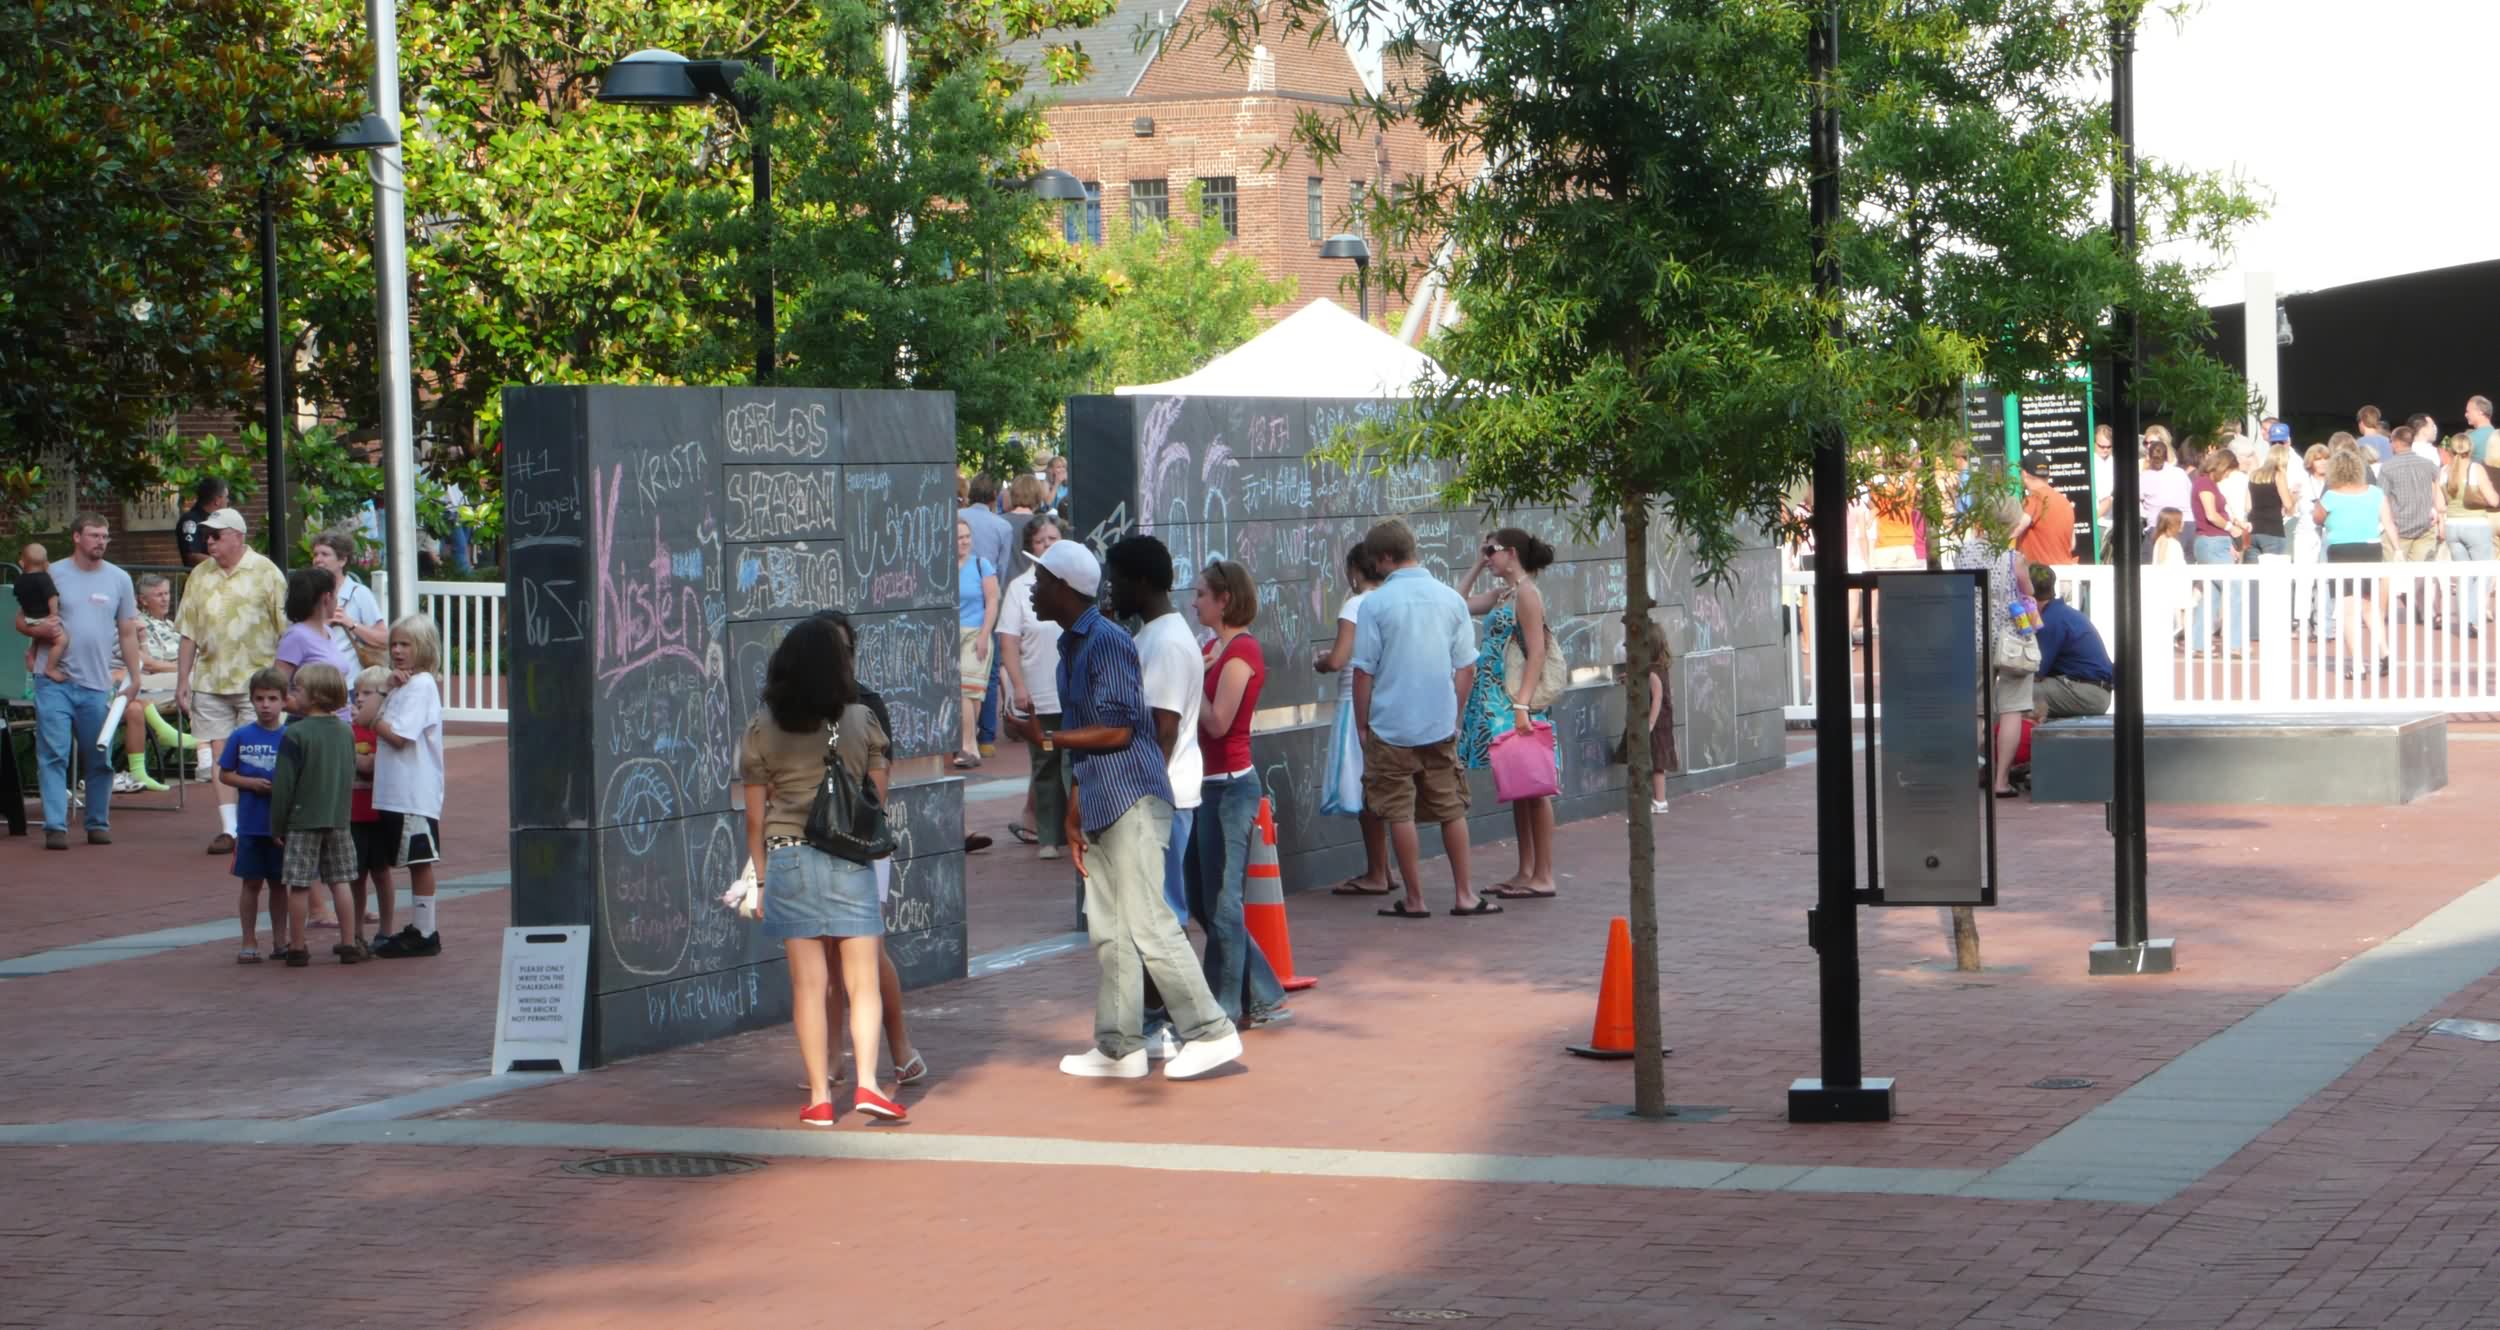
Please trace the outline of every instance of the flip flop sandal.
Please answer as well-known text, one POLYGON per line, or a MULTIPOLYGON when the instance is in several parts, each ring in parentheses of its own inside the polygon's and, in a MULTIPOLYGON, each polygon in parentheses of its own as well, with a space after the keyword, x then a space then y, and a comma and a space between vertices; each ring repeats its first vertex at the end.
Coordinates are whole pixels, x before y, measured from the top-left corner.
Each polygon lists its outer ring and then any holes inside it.
POLYGON ((1038 835, 1034 830, 1020 824, 1011 823, 1008 828, 1009 832, 1020 844, 1033 845, 1038 843, 1038 835))
POLYGON ((1453 908, 1449 913, 1453 916, 1463 917, 1497 915, 1505 912, 1501 906, 1495 904, 1488 897, 1480 895, 1478 903, 1474 908, 1453 908))
POLYGON ((981 758, 965 753, 959 752, 952 760, 952 764, 955 769, 962 770, 977 769, 981 764, 981 758))
POLYGON ((1402 899, 1387 908, 1376 910, 1378 916, 1412 920, 1429 919, 1433 914, 1428 909, 1418 910, 1410 910, 1402 899))
POLYGON ((916 1050, 914 1056, 908 1061, 897 1068, 897 1080, 899 1085, 914 1085, 927 1076, 929 1069, 924 1056, 916 1050))
POLYGON ((1557 892, 1553 890, 1536 890, 1522 886, 1505 884, 1487 889, 1480 897, 1485 896, 1497 897, 1504 900, 1550 899, 1556 896, 1557 892))
POLYGON ((236 956, 236 963, 243 965, 256 965, 261 964, 263 959, 259 951, 255 948, 244 948, 239 950, 236 956))
POLYGON ((1393 885, 1385 885, 1378 888, 1373 888, 1362 885, 1359 879, 1350 879, 1331 889, 1331 895, 1344 896, 1381 896, 1391 894, 1399 889, 1393 885))

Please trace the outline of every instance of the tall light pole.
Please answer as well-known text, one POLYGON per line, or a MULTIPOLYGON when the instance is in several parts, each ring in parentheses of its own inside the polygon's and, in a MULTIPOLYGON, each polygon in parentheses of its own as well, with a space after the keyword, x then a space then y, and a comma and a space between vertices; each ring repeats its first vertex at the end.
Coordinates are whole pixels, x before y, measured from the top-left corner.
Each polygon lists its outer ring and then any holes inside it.
MULTIPOLYGON (((2139 455, 2142 432, 2141 407, 2135 396, 2134 371, 2140 349, 2136 316, 2122 299, 2113 312, 2112 411, 2114 422, 2112 527, 2118 651, 2113 670, 2116 696, 2111 749, 2112 771, 2110 824, 2114 839, 2114 941, 2093 944, 2087 967, 2093 976, 2167 972, 2174 968, 2174 941, 2148 938, 2146 805, 2144 783, 2144 635, 2141 616, 2142 527, 2139 455)), ((2113 182, 2113 237, 2117 250, 2132 262, 2137 252, 2132 64, 2136 27, 2124 6, 2111 20, 2112 94, 2111 127, 2120 149, 2119 171, 2113 182)))
MULTIPOLYGON (((405 178, 401 147, 395 145, 374 150, 371 160, 373 174, 377 327, 376 359, 384 444, 386 545, 390 618, 394 621, 416 610, 418 569, 416 491, 406 254, 405 178)), ((395 0, 368 0, 368 30, 376 54, 370 94, 375 115, 395 131, 401 120, 395 0)))
MULTIPOLYGON (((1893 1114, 1893 1079, 1864 1076, 1861 1031, 1861 982, 1857 931, 1856 808, 1851 760, 1853 749, 1846 559, 1848 494, 1846 437, 1836 425, 1825 424, 1816 433, 1812 467, 1812 523, 1818 555, 1814 575, 1817 834, 1817 896, 1807 932, 1818 959, 1820 998, 1820 1077, 1794 1080, 1788 1094, 1789 1116, 1795 1122, 1888 1122, 1893 1114)), ((1839 129, 1830 94, 1837 62, 1838 10, 1836 0, 1827 0, 1809 33, 1811 175, 1809 184, 1810 240, 1816 297, 1822 303, 1839 299, 1841 271, 1831 232, 1841 218, 1839 129)), ((1836 309, 1827 330, 1836 345, 1846 333, 1836 309)))
POLYGON ((263 337, 265 458, 270 559, 283 571, 289 562, 285 451, 290 419, 286 381, 287 350, 282 331, 282 301, 274 179, 291 155, 372 150, 395 147, 400 142, 394 126, 377 114, 368 113, 344 131, 326 140, 290 140, 264 171, 258 197, 263 337))
POLYGON ((758 249, 766 261, 753 295, 756 330, 755 381, 760 385, 772 380, 776 356, 774 280, 769 257, 773 221, 769 148, 763 129, 769 111, 761 98, 740 92, 738 86, 751 67, 769 78, 775 70, 770 56, 759 56, 753 61, 725 58, 691 60, 668 50, 649 48, 630 53, 610 67, 603 76, 597 99, 603 103, 664 107, 696 105, 715 99, 729 104, 748 130, 755 215, 761 238, 758 249))
POLYGON ((1355 263, 1358 289, 1358 312, 1363 321, 1369 322, 1368 299, 1368 268, 1372 256, 1368 241, 1358 234, 1341 233, 1330 237, 1322 245, 1319 256, 1325 259, 1350 259, 1355 263))

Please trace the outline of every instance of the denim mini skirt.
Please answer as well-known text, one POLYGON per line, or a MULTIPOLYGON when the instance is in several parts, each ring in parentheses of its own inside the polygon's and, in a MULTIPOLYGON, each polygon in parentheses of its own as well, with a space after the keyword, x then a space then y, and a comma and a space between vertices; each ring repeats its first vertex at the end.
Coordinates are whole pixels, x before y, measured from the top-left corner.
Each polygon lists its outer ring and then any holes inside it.
POLYGON ((766 934, 777 939, 881 936, 884 931, 875 875, 869 866, 851 863, 803 844, 770 849, 766 860, 762 924, 766 934))

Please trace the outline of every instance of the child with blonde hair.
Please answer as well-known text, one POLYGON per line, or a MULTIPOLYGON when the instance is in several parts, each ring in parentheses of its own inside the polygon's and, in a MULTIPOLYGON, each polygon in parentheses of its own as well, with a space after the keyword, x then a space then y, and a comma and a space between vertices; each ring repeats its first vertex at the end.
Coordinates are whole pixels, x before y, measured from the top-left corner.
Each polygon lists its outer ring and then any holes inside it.
POLYGON ((429 957, 441 952, 436 907, 435 865, 440 861, 440 823, 444 793, 442 693, 436 676, 440 666, 440 637, 429 616, 415 612, 397 621, 389 630, 390 690, 373 727, 380 744, 375 756, 373 804, 383 823, 379 834, 394 851, 392 860, 409 871, 412 922, 374 944, 373 955, 386 958, 429 957))
POLYGON ((377 731, 382 706, 390 690, 391 671, 379 665, 365 668, 355 676, 351 713, 351 731, 355 746, 357 771, 351 797, 350 832, 357 858, 357 875, 353 887, 361 927, 370 909, 378 909, 374 939, 388 939, 395 930, 396 902, 389 875, 397 847, 382 834, 383 821, 373 802, 374 774, 380 743, 377 731))
MULTIPOLYGON (((312 890, 325 887, 338 920, 355 921, 349 885, 355 875, 355 856, 349 829, 350 803, 356 765, 351 731, 335 714, 347 704, 347 684, 339 669, 327 663, 308 663, 294 673, 286 708, 297 716, 283 730, 269 801, 270 833, 283 849, 282 872, 288 896, 288 967, 301 968, 310 963, 306 938, 312 890)), ((368 950, 355 932, 348 932, 331 949, 340 965, 364 961, 368 950)))

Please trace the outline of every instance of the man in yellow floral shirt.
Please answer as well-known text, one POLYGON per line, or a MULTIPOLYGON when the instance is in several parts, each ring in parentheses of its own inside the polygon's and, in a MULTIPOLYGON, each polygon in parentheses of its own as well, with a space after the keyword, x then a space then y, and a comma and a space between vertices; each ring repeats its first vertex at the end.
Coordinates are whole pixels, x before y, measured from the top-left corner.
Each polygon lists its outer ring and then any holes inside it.
MULTIPOLYGON (((209 745, 212 766, 229 734, 252 717, 247 694, 251 675, 274 662, 279 638, 288 625, 283 612, 287 579, 268 558, 248 548, 245 521, 238 511, 228 506, 209 514, 200 523, 208 558, 190 569, 175 624, 182 637, 176 676, 176 705, 191 714, 195 735, 209 745)), ((216 786, 222 830, 207 847, 210 855, 232 854, 237 823, 236 792, 219 781, 216 786)))

